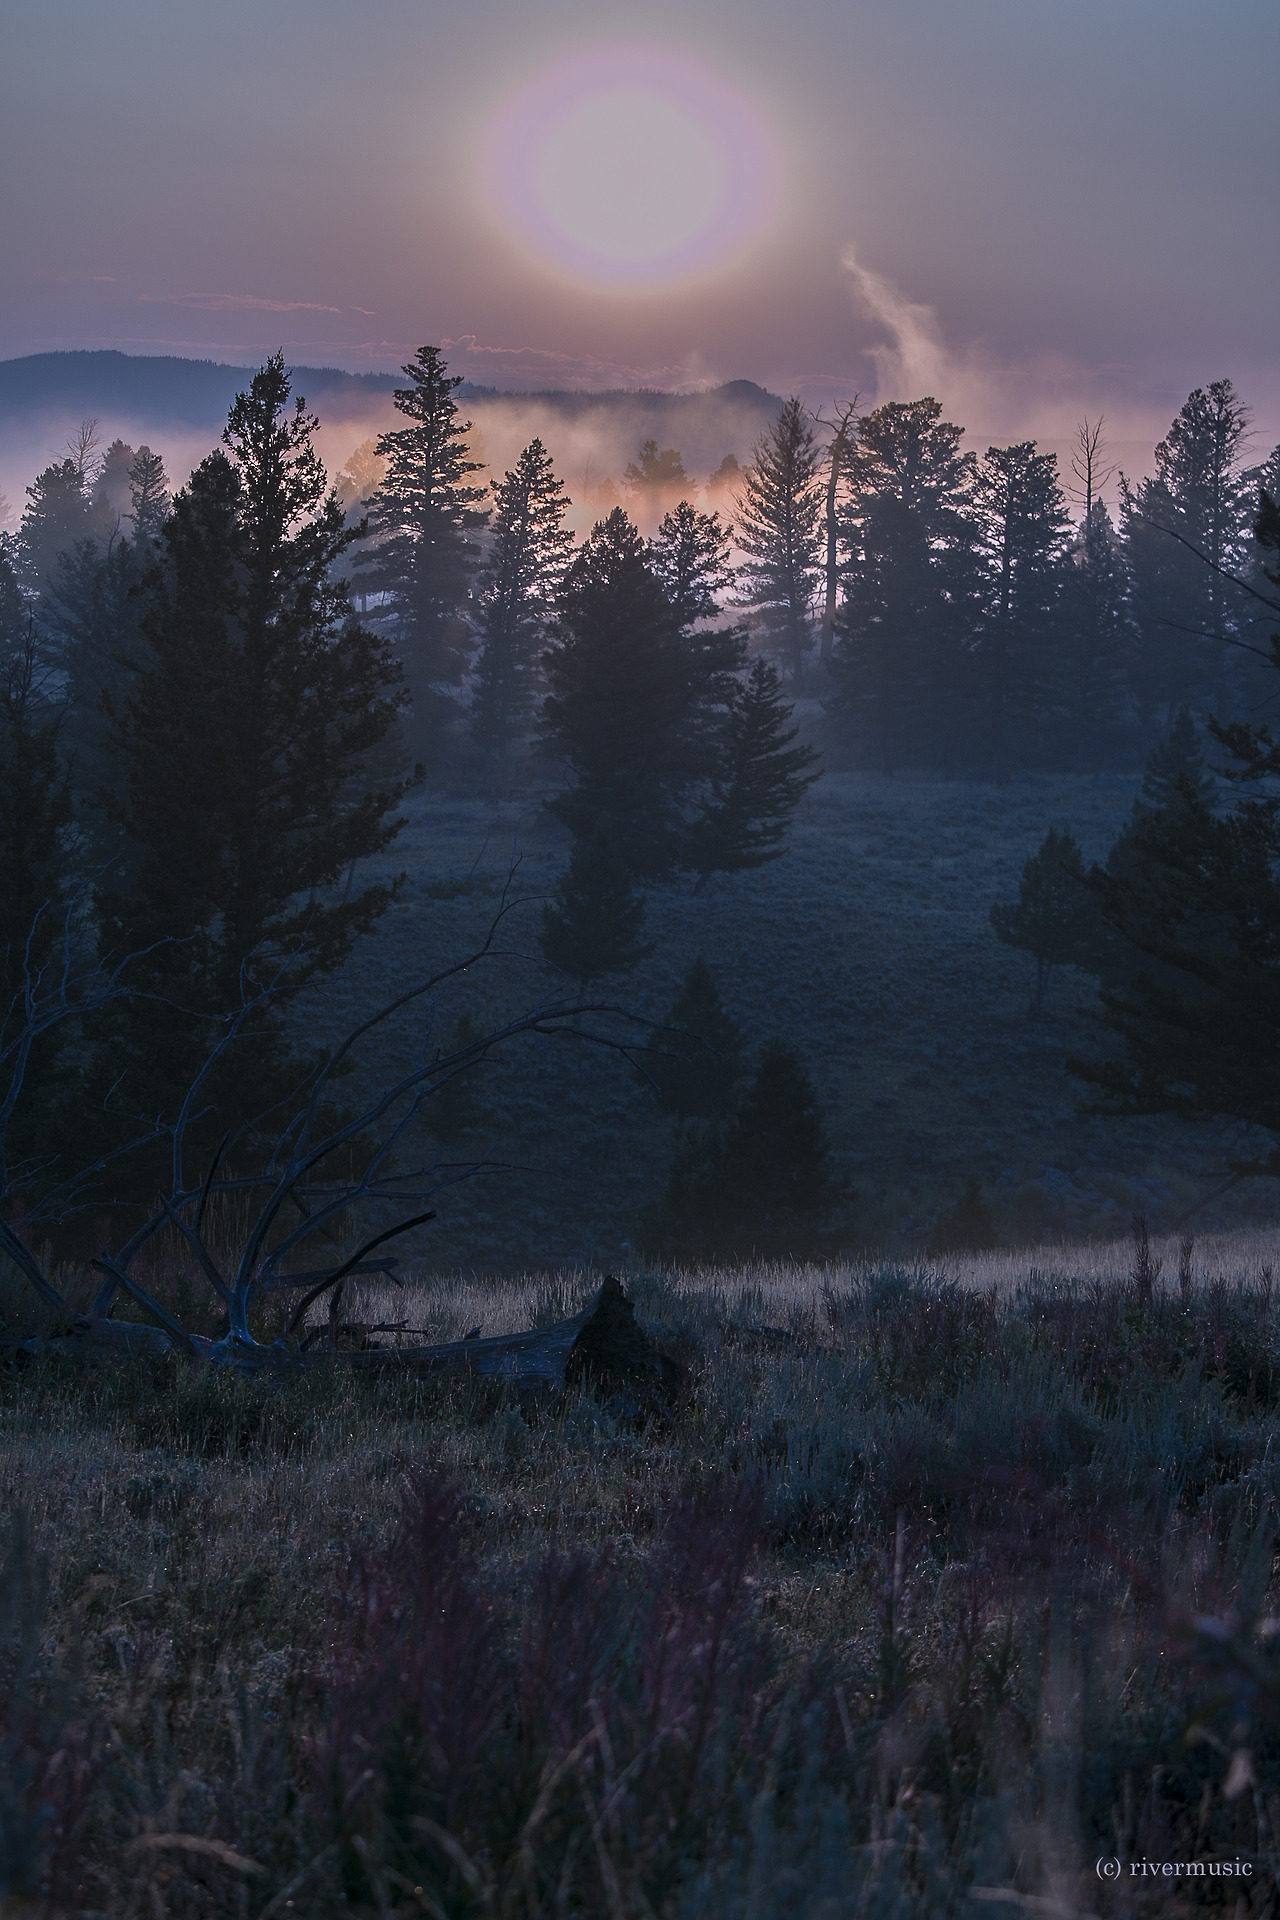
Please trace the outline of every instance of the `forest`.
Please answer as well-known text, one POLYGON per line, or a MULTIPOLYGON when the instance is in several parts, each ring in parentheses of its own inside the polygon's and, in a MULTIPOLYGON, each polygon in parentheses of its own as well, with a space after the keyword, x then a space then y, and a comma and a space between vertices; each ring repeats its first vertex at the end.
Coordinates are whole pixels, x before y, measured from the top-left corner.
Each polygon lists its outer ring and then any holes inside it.
POLYGON ((537 435, 500 476, 487 471, 442 349, 425 344, 404 367, 393 424, 330 479, 282 352, 245 380, 217 447, 184 479, 91 421, 32 482, 0 555, 0 1389, 12 1510, 0 1594, 0 1893, 45 1914, 748 1915, 940 1914, 989 1900, 1060 1913, 1154 1913, 1156 1891, 1106 1885, 1097 1862, 1159 1855, 1208 1902, 1274 1912, 1279 1696, 1271 1605, 1280 1348, 1269 1239, 1223 1229, 1272 1219, 1280 1159, 1280 749, 1266 721, 1280 663, 1280 448, 1255 461, 1246 404, 1228 379, 1192 391, 1140 479, 1113 471, 1103 419, 1081 421, 1068 473, 1031 441, 975 453, 933 397, 812 414, 794 397, 705 475, 649 437, 615 479, 571 483, 537 435))

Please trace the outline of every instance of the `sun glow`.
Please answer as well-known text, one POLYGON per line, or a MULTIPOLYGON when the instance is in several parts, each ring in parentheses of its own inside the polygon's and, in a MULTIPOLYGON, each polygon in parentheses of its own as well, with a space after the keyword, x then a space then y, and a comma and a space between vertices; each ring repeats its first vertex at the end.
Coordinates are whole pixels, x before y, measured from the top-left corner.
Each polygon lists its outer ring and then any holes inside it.
POLYGON ((658 287, 711 270, 729 260, 766 226, 776 204, 779 168, 774 142, 758 111, 708 71, 675 56, 630 47, 567 60, 534 78, 504 103, 487 134, 484 172, 489 198, 521 240, 541 257, 580 280, 621 288, 658 287))

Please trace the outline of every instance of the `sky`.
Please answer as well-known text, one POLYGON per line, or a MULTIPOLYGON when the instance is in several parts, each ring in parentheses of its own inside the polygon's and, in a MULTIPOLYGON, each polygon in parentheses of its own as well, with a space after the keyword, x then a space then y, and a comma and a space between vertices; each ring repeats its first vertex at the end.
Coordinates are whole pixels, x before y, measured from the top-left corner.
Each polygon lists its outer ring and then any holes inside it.
POLYGON ((1076 420, 1106 413, 1112 457, 1138 473, 1190 388, 1229 375, 1253 408, 1259 458, 1280 438, 1276 184, 1280 176, 1280 8, 1271 0, 788 0, 588 0, 149 0, 0 0, 0 359, 58 348, 109 348, 256 363, 278 346, 295 362, 392 371, 423 340, 441 344, 454 371, 496 387, 697 387, 743 377, 822 407, 860 391, 864 404, 934 392, 976 447, 1031 436, 1065 451, 1076 420))

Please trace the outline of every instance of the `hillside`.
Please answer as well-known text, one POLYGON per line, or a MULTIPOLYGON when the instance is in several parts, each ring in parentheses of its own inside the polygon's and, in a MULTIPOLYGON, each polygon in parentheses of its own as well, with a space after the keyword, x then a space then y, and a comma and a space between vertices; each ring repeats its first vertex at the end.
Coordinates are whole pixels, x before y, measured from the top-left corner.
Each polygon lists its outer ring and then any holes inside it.
MULTIPOLYGON (((610 992, 648 1016, 665 1015, 694 956, 705 953, 753 1049, 777 1034, 796 1042, 808 1059, 824 1105, 838 1162, 858 1190, 850 1245, 921 1248, 932 1223, 976 1175, 991 1198, 1003 1241, 1118 1236, 1138 1208, 1161 1230, 1212 1185, 1229 1147, 1222 1133, 1153 1120, 1120 1123, 1082 1115, 1063 1061, 1066 1051, 1092 1052, 1099 1039, 1084 1010, 1092 982, 1072 971, 1054 980, 1047 1020, 1028 1019, 1032 961, 1000 945, 987 922, 992 900, 1014 895, 1021 866, 1052 824, 1071 825, 1091 859, 1103 855, 1131 807, 1137 776, 1029 778, 1001 786, 828 772, 801 807, 788 856, 758 873, 717 880, 702 895, 661 887, 648 896, 655 958, 610 992)), ((527 1171, 497 1174, 447 1194, 422 1253, 433 1265, 514 1267, 622 1259, 644 1207, 663 1188, 672 1129, 625 1067, 564 1042, 535 1043, 485 1068, 477 1124, 447 1147, 445 1159, 517 1162, 527 1171)), ((540 897, 555 887, 568 845, 537 799, 496 807, 437 794, 415 798, 393 859, 410 877, 395 910, 305 1013, 305 1030, 331 1037, 360 1009, 392 996, 415 973, 464 953, 488 922, 513 845, 521 852, 517 891, 532 897, 506 945, 534 958, 508 960, 490 988, 468 984, 436 1008, 433 1046, 468 1008, 477 1019, 532 1002, 549 984, 535 953, 540 897)), ((1276 1195, 1260 1181, 1197 1215, 1197 1231, 1273 1214, 1276 1195)), ((401 1047, 421 1045, 420 1030, 404 1029, 401 1047)))
MULTIPOLYGON (((253 368, 167 356, 132 356, 115 351, 47 353, 0 361, 0 490, 19 508, 25 488, 84 418, 95 418, 104 444, 118 435, 134 446, 144 441, 163 454, 171 478, 179 481, 217 440, 232 400, 245 385, 253 368)), ((456 397, 474 423, 474 454, 496 474, 511 466, 530 437, 541 435, 574 495, 585 507, 599 503, 601 485, 616 483, 646 437, 681 450, 690 475, 701 481, 731 452, 745 465, 756 438, 775 418, 780 399, 748 380, 738 380, 701 393, 559 391, 515 393, 463 384, 456 397)), ((334 475, 359 444, 398 423, 391 396, 402 377, 299 365, 293 368, 293 391, 304 396, 321 421, 320 452, 334 475)))

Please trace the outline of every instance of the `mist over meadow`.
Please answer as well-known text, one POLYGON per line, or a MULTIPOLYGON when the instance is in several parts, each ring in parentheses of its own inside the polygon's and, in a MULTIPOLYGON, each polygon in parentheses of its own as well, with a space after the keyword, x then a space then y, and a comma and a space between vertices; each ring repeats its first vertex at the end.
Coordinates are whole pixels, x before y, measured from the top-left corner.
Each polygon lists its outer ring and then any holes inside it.
POLYGON ((1246 0, 1107 6, 758 4, 438 9, 19 5, 0 61, 0 1910, 42 1919, 865 1920, 1015 1909, 1114 1920, 1211 1910, 1268 1920, 1280 1904, 1280 1297, 1280 394, 1274 346, 1275 11, 1246 0))

